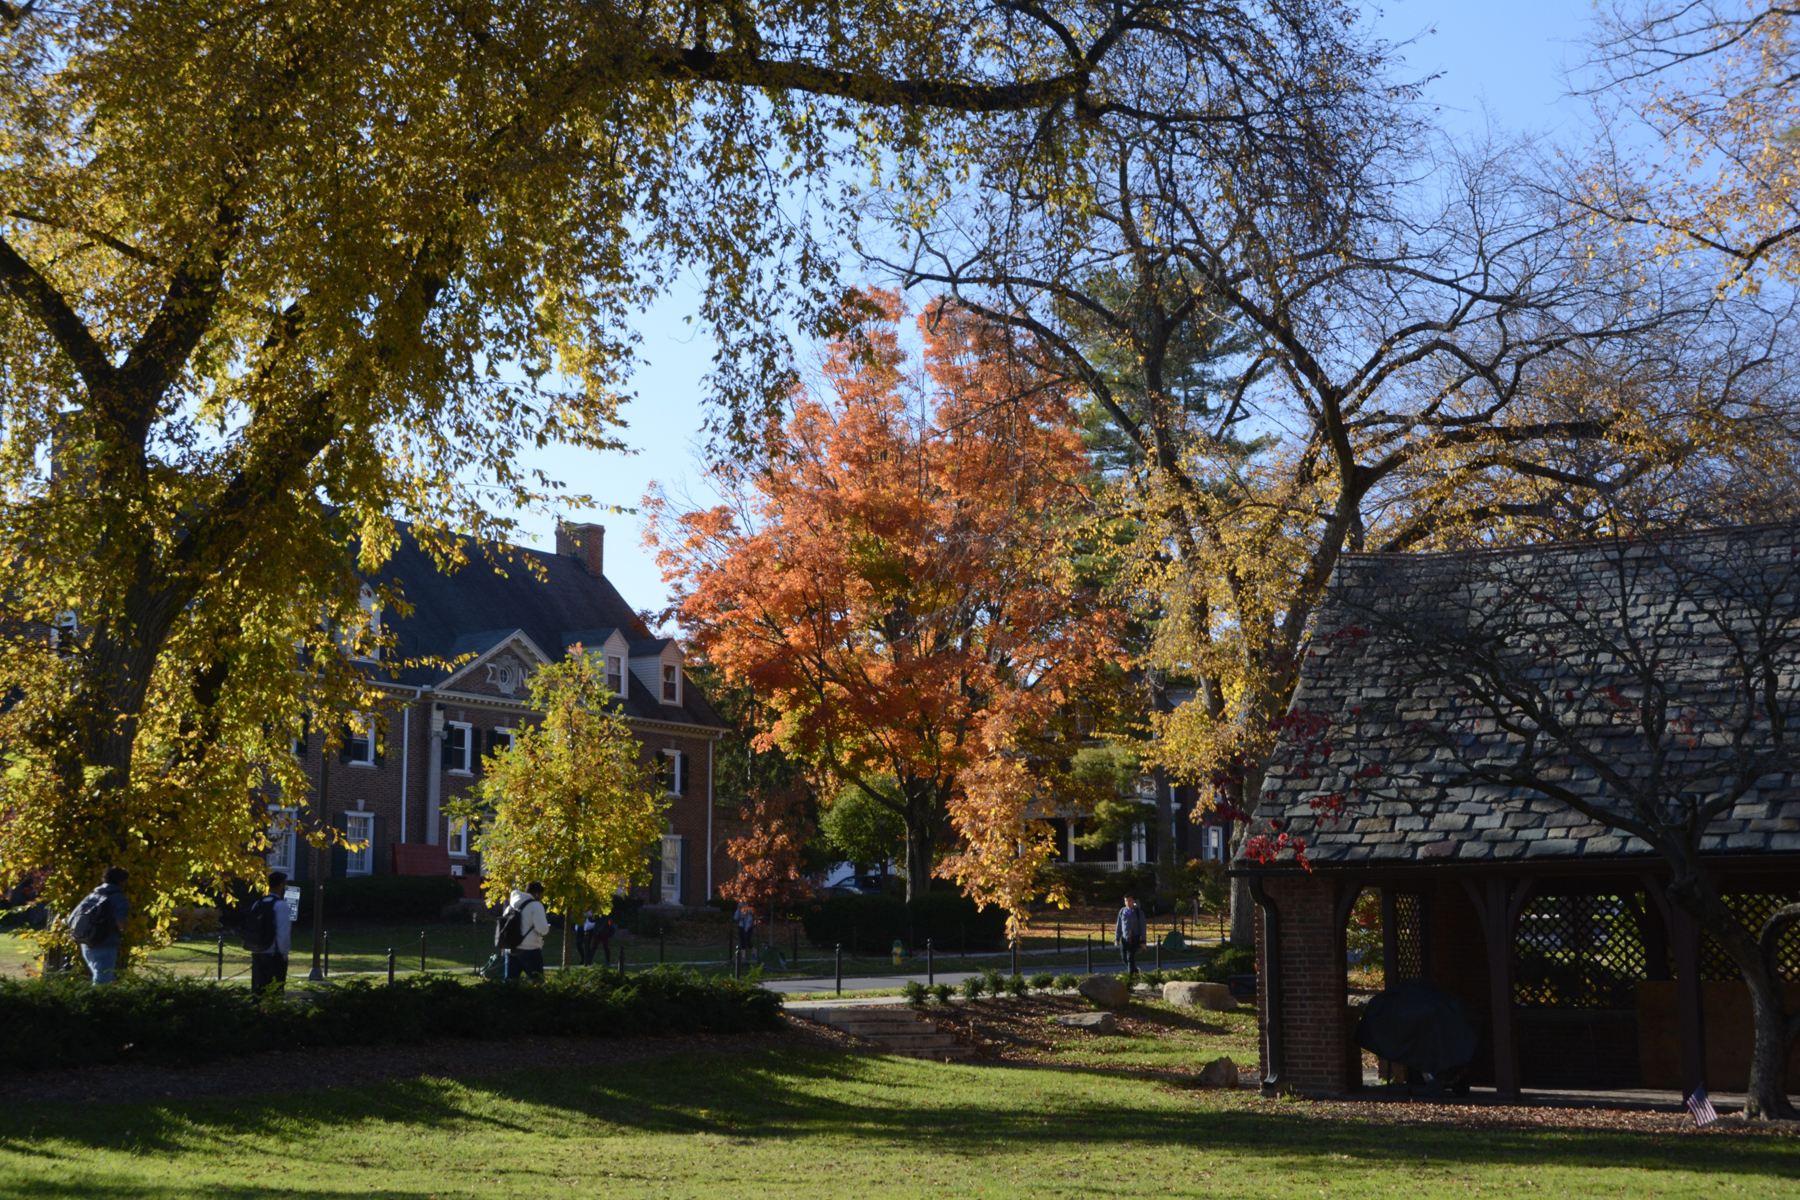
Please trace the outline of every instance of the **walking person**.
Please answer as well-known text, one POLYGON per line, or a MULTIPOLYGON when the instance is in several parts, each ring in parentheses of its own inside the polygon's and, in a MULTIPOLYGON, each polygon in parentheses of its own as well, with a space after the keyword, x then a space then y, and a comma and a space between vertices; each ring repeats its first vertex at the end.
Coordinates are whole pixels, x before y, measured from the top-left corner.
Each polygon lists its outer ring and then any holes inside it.
POLYGON ((739 951, 748 954, 753 952, 753 932, 756 922, 754 911, 747 902, 741 902, 734 917, 739 933, 739 951))
POLYGON ((244 943, 251 951, 251 988, 254 995, 261 995, 267 991, 280 992, 285 987, 291 950, 291 914, 285 895, 288 879, 283 871, 270 872, 267 892, 252 905, 246 914, 244 943))
POLYGON ((69 916, 70 933, 79 946, 94 985, 110 984, 115 981, 117 958, 128 913, 128 905, 124 888, 129 873, 120 867, 110 867, 104 872, 102 883, 80 902, 69 916))
POLYGON ((516 914, 518 922, 519 942, 507 954, 506 980, 510 982, 528 974, 534 982, 542 983, 544 974, 543 937, 549 930, 548 916, 541 899, 545 888, 541 882, 532 881, 524 889, 511 892, 507 913, 502 918, 502 927, 516 914))
POLYGON ((1146 925, 1144 913, 1139 907, 1135 896, 1128 894, 1123 897, 1123 905, 1116 920, 1115 941, 1121 953, 1122 961, 1128 966, 1128 974, 1134 976, 1138 973, 1136 958, 1145 942, 1146 925))
MULTIPOLYGON (((617 932, 617 927, 612 916, 608 913, 600 915, 597 919, 593 934, 594 939, 600 947, 603 957, 603 966, 611 967, 610 942, 617 932)), ((589 959, 591 963, 592 951, 590 947, 589 959)))
POLYGON ((598 940, 599 919, 591 908, 584 910, 583 920, 577 931, 575 946, 581 967, 591 966, 592 960, 598 940))

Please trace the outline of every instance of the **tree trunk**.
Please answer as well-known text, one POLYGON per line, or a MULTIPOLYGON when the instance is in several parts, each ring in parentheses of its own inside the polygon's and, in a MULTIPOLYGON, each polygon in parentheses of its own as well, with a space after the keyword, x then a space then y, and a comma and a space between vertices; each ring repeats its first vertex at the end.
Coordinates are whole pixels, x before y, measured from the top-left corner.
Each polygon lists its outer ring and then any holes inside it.
POLYGON ((1800 906, 1786 906, 1766 923, 1760 939, 1743 925, 1721 899, 1712 879, 1699 869, 1669 885, 1668 896, 1690 913, 1707 933, 1713 936, 1743 974, 1751 998, 1754 1035, 1744 1115, 1753 1120, 1792 1119, 1798 1114, 1786 1095, 1785 1073, 1794 1031, 1786 1012, 1780 977, 1771 970, 1773 953, 1765 953, 1765 940, 1771 950, 1775 939, 1800 913, 1800 906))
POLYGON ((1166 899, 1173 896, 1175 891, 1176 843, 1175 813, 1173 807, 1172 784, 1166 771, 1160 768, 1154 772, 1156 836, 1155 883, 1158 896, 1166 899))
POLYGON ((906 824, 906 897, 909 901, 929 893, 931 886, 933 859, 933 828, 928 822, 920 820, 909 814, 906 824))

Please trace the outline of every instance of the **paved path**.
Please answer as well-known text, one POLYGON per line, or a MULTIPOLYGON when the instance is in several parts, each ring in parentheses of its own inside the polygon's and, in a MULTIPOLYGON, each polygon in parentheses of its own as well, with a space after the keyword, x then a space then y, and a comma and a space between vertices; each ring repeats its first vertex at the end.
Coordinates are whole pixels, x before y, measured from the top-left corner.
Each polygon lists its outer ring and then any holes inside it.
MULTIPOLYGON (((881 975, 845 975, 841 989, 846 992, 900 988, 908 981, 927 982, 926 972, 921 971, 881 975)), ((833 975, 791 979, 765 979, 762 985, 770 990, 786 993, 829 992, 834 990, 837 982, 833 975)), ((936 971, 933 982, 954 986, 981 973, 972 971, 936 971)), ((1115 974, 1123 971, 1123 963, 1095 963, 1094 974, 1115 974)), ((1201 965, 1200 960, 1175 962, 1171 961, 1164 963, 1164 971, 1176 970, 1201 965)), ((1041 973, 1081 975, 1086 972, 1065 966, 1058 968, 1044 968, 1041 973)), ((1027 978, 1036 973, 1027 965, 1025 972, 1027 978)), ((1140 962, 1140 971, 1149 970, 1147 966, 1140 962)))

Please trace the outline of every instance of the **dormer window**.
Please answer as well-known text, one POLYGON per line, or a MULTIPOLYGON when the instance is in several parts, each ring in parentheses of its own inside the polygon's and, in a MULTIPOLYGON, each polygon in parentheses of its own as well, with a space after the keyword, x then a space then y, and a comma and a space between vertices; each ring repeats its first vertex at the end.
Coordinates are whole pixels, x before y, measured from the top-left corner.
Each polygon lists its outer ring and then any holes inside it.
POLYGON ((664 704, 680 704, 680 670, 678 666, 665 663, 662 667, 661 699, 664 704))
POLYGON ((605 658, 605 682, 608 689, 622 698, 625 696, 625 683, 624 662, 622 656, 609 654, 605 658))

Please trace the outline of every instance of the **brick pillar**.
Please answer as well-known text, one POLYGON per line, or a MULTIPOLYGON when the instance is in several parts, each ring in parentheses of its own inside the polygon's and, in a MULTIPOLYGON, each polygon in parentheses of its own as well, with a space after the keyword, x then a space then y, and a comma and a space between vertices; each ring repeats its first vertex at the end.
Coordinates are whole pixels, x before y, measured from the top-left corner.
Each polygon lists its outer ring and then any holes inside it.
MULTIPOLYGON (((1349 1090, 1346 970, 1343 931, 1337 921, 1337 885, 1316 875, 1265 877, 1264 888, 1279 910, 1282 931, 1280 969, 1284 1082, 1294 1090, 1311 1093, 1339 1093, 1349 1090)), ((1268 980, 1262 920, 1257 924, 1259 980, 1268 980)), ((1258 1010, 1263 1029, 1268 1029, 1270 999, 1267 987, 1259 987, 1258 1010)), ((1262 1069, 1267 1077, 1267 1037, 1262 1040, 1262 1069)))

